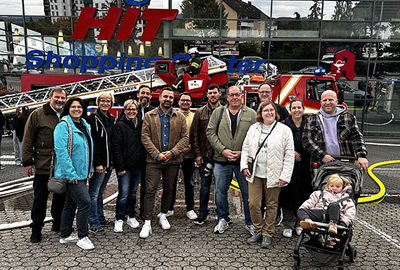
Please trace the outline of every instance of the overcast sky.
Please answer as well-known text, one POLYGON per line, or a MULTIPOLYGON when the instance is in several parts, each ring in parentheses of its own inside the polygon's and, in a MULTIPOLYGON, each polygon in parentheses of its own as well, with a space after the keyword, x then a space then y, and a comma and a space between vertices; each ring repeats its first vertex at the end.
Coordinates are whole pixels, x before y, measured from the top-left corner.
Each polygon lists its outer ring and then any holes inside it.
MULTIPOLYGON (((279 17, 294 17, 293 13, 298 12, 302 17, 306 17, 309 13, 309 8, 313 5, 313 1, 294 1, 274 0, 273 11, 272 17, 276 18, 279 17)), ((0 0, 0 15, 22 15, 22 0, 0 0)), ((25 10, 27 15, 44 15, 43 6, 43 0, 25 0, 25 10)), ((265 14, 270 15, 270 0, 251 0, 252 4, 262 10, 265 14)), ((150 8, 168 8, 168 0, 151 0, 150 8)), ((335 2, 325 2, 325 9, 324 14, 330 19, 334 6, 335 2)), ((172 0, 173 4, 173 8, 179 9, 182 0, 172 0)))

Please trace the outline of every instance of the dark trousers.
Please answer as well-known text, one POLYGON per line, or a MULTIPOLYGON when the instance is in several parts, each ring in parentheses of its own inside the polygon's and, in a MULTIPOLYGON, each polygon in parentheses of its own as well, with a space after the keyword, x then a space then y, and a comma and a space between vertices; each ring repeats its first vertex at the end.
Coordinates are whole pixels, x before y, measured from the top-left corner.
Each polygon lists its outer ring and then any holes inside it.
POLYGON ((144 200, 146 192, 146 166, 144 166, 142 173, 142 175, 140 181, 140 217, 143 218, 144 216, 144 200))
POLYGON ((155 195, 157 191, 158 186, 162 175, 162 182, 163 190, 161 204, 161 213, 167 213, 172 199, 173 187, 175 180, 176 174, 180 164, 164 164, 148 163, 146 166, 146 192, 144 200, 144 220, 151 220, 154 207, 155 195))
MULTIPOLYGON (((47 201, 49 193, 47 187, 47 183, 50 175, 35 174, 33 184, 34 194, 34 198, 31 212, 31 216, 32 222, 31 227, 35 230, 40 230, 44 224, 43 222, 46 216, 47 201)), ((65 194, 59 195, 53 193, 53 196, 51 208, 51 214, 53 218, 53 223, 55 227, 59 227, 61 223, 61 216, 65 201, 65 194)))
POLYGON ((299 220, 311 219, 311 220, 319 222, 327 222, 331 221, 334 223, 338 224, 340 216, 340 208, 338 203, 330 203, 328 207, 326 211, 325 211, 321 209, 306 209, 302 208, 298 209, 297 214, 299 220), (326 216, 327 220, 324 220, 324 213, 326 216))
MULTIPOLYGON (((194 167, 194 158, 184 158, 182 163, 181 165, 183 173, 184 180, 185 196, 186 210, 189 211, 194 210, 194 183, 193 179, 194 167)), ((170 205, 169 210, 173 210, 176 199, 177 185, 179 173, 179 169, 178 169, 175 180, 173 192, 172 196, 172 200, 170 205)))

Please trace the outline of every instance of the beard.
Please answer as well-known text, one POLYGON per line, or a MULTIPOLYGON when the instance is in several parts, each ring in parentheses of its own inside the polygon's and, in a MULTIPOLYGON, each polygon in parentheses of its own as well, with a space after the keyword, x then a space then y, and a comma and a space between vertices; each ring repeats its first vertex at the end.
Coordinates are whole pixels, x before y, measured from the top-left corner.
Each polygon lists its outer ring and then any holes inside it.
POLYGON ((165 102, 161 103, 161 106, 168 109, 169 108, 170 108, 172 104, 170 103, 172 102, 167 101, 163 101, 165 102))

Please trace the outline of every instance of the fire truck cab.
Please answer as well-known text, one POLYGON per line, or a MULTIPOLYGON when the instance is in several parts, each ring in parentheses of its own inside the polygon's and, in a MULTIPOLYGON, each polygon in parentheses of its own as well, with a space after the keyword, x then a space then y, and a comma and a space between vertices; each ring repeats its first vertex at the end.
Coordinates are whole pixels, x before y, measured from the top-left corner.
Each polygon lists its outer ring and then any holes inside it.
MULTIPOLYGON (((329 75, 309 74, 283 74, 275 77, 270 81, 266 82, 270 84, 273 90, 273 101, 282 105, 288 109, 290 102, 294 97, 303 100, 305 107, 305 113, 313 113, 319 110, 320 106, 320 95, 326 90, 333 90, 338 94, 339 104, 343 103, 343 93, 339 91, 334 77, 329 75)), ((258 91, 259 83, 252 83, 251 80, 247 80, 244 77, 243 84, 240 85, 244 94, 243 96, 245 104, 253 108, 257 107, 259 102, 258 91)))

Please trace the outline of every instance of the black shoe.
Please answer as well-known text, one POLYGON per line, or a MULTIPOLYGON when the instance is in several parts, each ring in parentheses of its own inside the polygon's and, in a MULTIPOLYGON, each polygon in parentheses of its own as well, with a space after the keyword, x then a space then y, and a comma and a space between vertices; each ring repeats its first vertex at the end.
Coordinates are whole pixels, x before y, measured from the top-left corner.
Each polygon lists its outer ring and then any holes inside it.
POLYGON ((32 233, 30 238, 30 242, 33 243, 37 243, 41 242, 41 231, 39 230, 32 230, 32 233))
POLYGON ((198 215, 197 219, 194 220, 194 224, 201 225, 203 225, 206 219, 207 219, 207 215, 199 214, 199 217, 198 215))
POLYGON ((261 241, 261 240, 263 237, 261 233, 262 232, 255 232, 251 237, 247 239, 247 243, 250 245, 252 245, 256 244, 261 241))
POLYGON ((272 238, 268 236, 264 236, 264 234, 262 237, 261 248, 263 248, 267 249, 271 247, 272 239, 272 238))
POLYGON ((100 222, 101 226, 114 226, 114 221, 108 220, 106 219, 100 222))
POLYGON ((60 225, 57 225, 53 223, 52 228, 51 226, 51 231, 58 232, 60 231, 60 225))
POLYGON ((105 235, 106 233, 104 229, 105 228, 100 227, 96 228, 94 228, 90 226, 89 231, 90 232, 97 235, 105 235))

